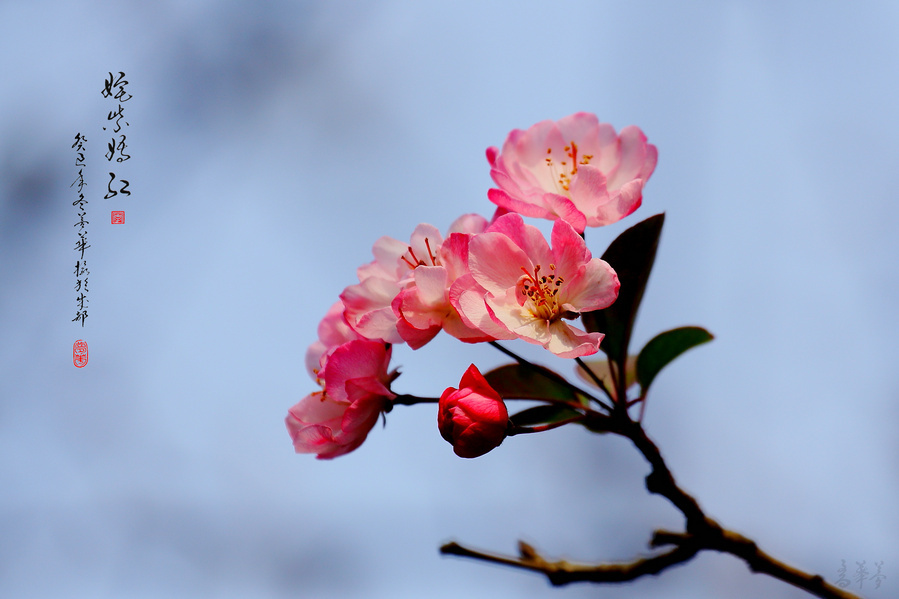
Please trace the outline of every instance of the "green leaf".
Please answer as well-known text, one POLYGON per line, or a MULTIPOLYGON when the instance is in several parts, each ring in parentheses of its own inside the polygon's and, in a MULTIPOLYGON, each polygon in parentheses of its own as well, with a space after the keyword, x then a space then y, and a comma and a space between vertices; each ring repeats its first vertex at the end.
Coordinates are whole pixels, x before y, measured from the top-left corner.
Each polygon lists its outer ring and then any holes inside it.
POLYGON ((573 409, 563 405, 554 404, 556 405, 541 405, 526 409, 511 416, 510 419, 515 426, 531 426, 556 422, 580 415, 580 413, 573 409))
POLYGON ((686 326, 669 330, 661 333, 648 342, 638 355, 637 362, 637 378, 644 394, 658 373, 668 364, 684 352, 696 346, 712 340, 713 336, 704 328, 692 326, 686 326))
POLYGON ((550 399, 570 401, 581 401, 562 376, 547 368, 536 365, 532 368, 516 364, 509 364, 487 372, 484 376, 487 381, 503 398, 534 399, 550 399))
POLYGON ((582 315, 584 326, 588 332, 603 332, 605 336, 600 347, 616 364, 623 365, 626 359, 630 337, 640 303, 653 265, 664 220, 664 213, 651 217, 624 231, 609 247, 601 258, 609 263, 618 275, 620 283, 619 295, 615 303, 605 309, 586 313, 582 315))

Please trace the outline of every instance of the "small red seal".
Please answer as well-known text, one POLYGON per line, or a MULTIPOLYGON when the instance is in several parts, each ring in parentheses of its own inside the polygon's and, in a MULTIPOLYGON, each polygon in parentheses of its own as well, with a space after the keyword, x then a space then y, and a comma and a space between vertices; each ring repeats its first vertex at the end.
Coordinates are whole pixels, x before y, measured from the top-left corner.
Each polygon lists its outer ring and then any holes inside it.
POLYGON ((111 211, 111 224, 125 224, 125 211, 111 211))
POLYGON ((82 368, 88 364, 88 343, 82 340, 76 340, 73 345, 73 362, 76 367, 82 368))

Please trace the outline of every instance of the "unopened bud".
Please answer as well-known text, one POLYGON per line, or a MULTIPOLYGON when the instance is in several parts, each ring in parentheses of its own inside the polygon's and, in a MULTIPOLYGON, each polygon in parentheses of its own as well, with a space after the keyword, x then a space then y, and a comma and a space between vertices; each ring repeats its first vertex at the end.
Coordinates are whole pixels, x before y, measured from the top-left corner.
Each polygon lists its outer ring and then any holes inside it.
POLYGON ((454 451, 459 457, 470 458, 481 456, 501 444, 506 435, 508 424, 508 411, 501 397, 488 383, 473 363, 462 377, 459 389, 447 388, 439 399, 438 426, 442 437, 453 445, 454 451))

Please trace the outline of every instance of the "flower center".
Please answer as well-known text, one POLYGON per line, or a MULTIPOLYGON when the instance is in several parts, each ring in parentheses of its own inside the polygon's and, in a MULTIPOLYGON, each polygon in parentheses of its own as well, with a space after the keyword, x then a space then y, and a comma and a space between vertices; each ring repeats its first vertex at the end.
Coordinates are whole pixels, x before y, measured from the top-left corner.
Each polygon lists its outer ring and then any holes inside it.
POLYGON ((564 278, 555 274, 555 264, 549 264, 550 274, 540 275, 541 265, 536 265, 532 274, 522 267, 524 274, 517 283, 520 305, 524 305, 530 301, 528 308, 536 317, 552 322, 558 320, 564 316, 557 299, 559 291, 564 282, 564 278))
POLYGON ((418 257, 411 246, 407 246, 407 252, 401 256, 402 261, 412 270, 413 270, 419 266, 440 266, 441 263, 438 257, 434 253, 430 246, 429 239, 425 237, 424 241, 427 252, 427 259, 422 259, 418 257))
POLYGON ((545 162, 550 171, 552 179, 562 194, 566 196, 570 186, 572 177, 577 174, 579 164, 584 165, 588 164, 594 155, 584 154, 578 160, 578 149, 577 145, 574 141, 570 141, 564 148, 565 155, 566 159, 559 162, 561 169, 557 174, 555 162, 552 157, 552 148, 547 148, 545 162))

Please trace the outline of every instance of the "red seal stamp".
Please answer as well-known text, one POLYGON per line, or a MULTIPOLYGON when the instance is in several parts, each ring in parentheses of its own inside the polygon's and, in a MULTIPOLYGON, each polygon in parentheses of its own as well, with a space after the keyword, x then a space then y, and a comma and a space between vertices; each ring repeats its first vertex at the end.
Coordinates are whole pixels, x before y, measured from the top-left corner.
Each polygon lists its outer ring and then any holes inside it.
POLYGON ((125 224, 125 211, 111 211, 111 224, 125 224))
POLYGON ((73 345, 73 362, 76 367, 83 368, 88 362, 88 343, 82 340, 76 340, 73 345))

